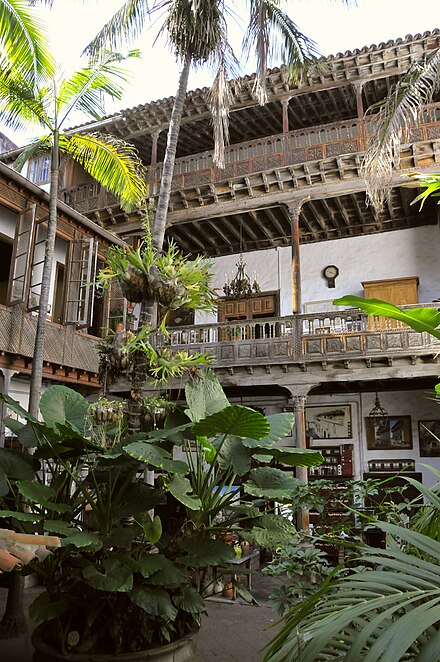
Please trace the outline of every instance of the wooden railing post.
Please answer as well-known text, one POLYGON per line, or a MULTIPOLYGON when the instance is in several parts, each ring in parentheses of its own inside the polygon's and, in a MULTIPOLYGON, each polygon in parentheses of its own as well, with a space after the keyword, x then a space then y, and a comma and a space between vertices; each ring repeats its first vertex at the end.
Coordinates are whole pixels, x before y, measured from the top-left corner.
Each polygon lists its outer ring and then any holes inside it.
POLYGON ((360 121, 359 124, 359 145, 360 151, 364 151, 366 148, 366 138, 364 124, 364 113, 365 113, 363 104, 362 91, 365 81, 357 81, 352 83, 352 85, 355 90, 356 96, 357 116, 360 121))

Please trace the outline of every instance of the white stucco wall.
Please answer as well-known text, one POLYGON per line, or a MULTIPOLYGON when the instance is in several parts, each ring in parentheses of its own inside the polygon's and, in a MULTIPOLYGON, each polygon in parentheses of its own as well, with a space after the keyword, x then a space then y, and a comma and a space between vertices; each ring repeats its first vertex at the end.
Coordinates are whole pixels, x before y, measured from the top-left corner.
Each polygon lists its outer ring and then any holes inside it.
MULTIPOLYGON (((439 261, 440 247, 440 232, 436 225, 409 229, 302 245, 300 251, 302 300, 304 313, 313 302, 328 302, 327 310, 331 309, 332 300, 346 294, 363 295, 362 281, 367 281, 415 276, 419 276, 419 302, 429 302, 440 297, 439 261), (326 279, 322 276, 323 268, 333 263, 340 269, 334 288, 328 288, 326 279)), ((247 274, 252 278, 255 270, 262 291, 280 290, 280 315, 292 315, 291 247, 244 253, 247 274)), ((221 297, 226 277, 237 271, 236 266, 239 254, 211 259, 214 286, 221 297)), ((216 322, 216 313, 209 316, 197 315, 196 323, 216 322)))
POLYGON ((13 210, 1 204, 0 205, 0 234, 12 238, 14 237, 16 223, 18 214, 13 210))

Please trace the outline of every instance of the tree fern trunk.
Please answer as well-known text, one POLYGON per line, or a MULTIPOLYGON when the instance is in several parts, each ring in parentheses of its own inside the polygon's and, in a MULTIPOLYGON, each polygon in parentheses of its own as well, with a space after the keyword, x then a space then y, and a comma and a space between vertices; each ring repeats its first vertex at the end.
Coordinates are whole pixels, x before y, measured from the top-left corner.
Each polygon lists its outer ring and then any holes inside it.
POLYGON ((43 363, 45 336, 50 291, 50 287, 56 234, 59 168, 58 132, 55 130, 52 149, 51 162, 50 193, 48 227, 45 251, 37 325, 32 366, 30 389, 29 412, 34 417, 38 416, 43 374, 43 363))
POLYGON ((153 244, 158 250, 162 249, 171 190, 175 159, 185 98, 188 84, 188 80, 191 64, 191 57, 187 55, 184 62, 182 70, 180 74, 178 88, 173 107, 168 133, 167 144, 164 161, 154 225, 152 234, 153 238, 153 244))

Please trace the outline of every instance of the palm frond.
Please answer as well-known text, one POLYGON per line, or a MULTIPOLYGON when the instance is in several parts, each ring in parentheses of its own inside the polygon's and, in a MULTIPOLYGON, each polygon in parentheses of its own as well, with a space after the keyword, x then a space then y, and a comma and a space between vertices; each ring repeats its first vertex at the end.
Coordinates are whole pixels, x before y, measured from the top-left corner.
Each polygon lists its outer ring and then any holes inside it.
MULTIPOLYGON (((61 126, 69 114, 73 109, 80 110, 98 120, 105 114, 104 99, 107 94, 113 99, 121 99, 124 89, 120 82, 126 82, 128 78, 128 72, 115 64, 127 59, 118 53, 105 52, 100 60, 95 61, 88 66, 76 71, 67 79, 63 80, 57 97, 57 109, 60 114, 59 126, 61 126)), ((126 57, 139 57, 139 51, 133 49, 126 57)))
POLYGON ((407 131, 417 123, 424 106, 432 101, 433 96, 440 86, 440 50, 437 50, 426 62, 414 64, 408 72, 399 82, 394 89, 381 105, 378 113, 373 117, 371 131, 371 142, 365 155, 362 167, 362 175, 366 181, 368 199, 375 208, 380 209, 389 193, 393 170, 399 167, 400 161, 400 150, 407 131))
POLYGON ((115 49, 117 50, 124 47, 128 43, 137 39, 141 32, 144 26, 146 17, 149 13, 149 6, 147 0, 127 0, 122 6, 103 27, 90 43, 84 48, 84 53, 92 58, 96 58, 104 48, 115 49))
POLYGON ((13 129, 24 129, 28 128, 29 123, 34 124, 51 129, 51 120, 46 111, 45 107, 49 88, 44 88, 34 89, 32 83, 27 80, 25 76, 10 70, 0 70, 0 117, 2 122, 13 129))
POLYGON ((215 0, 175 0, 169 3, 163 1, 162 6, 169 4, 167 17, 160 31, 166 33, 167 40, 172 45, 175 55, 182 61, 189 56, 192 64, 197 65, 207 63, 221 50, 227 32, 225 16, 223 10, 224 1, 215 0))
POLYGON ((146 170, 141 161, 135 148, 128 144, 111 136, 96 133, 92 134, 78 134, 60 136, 60 150, 66 152, 76 161, 95 179, 104 187, 120 198, 123 209, 129 211, 144 205, 147 197, 146 170))
POLYGON ((34 86, 40 77, 46 79, 52 76, 54 69, 54 62, 48 50, 45 31, 43 27, 43 23, 35 11, 30 8, 28 3, 21 0, 3 0, 0 4, 0 65, 2 69, 12 67, 20 74, 27 77, 34 86))
POLYGON ((254 89, 254 93, 259 103, 264 105, 267 101, 266 73, 269 58, 281 60, 288 68, 292 79, 300 80, 307 68, 319 54, 315 42, 302 33, 286 12, 279 7, 279 0, 251 0, 250 7, 250 18, 243 42, 243 50, 248 56, 254 45, 257 64, 257 69, 254 89))
POLYGON ((44 136, 37 139, 23 149, 13 164, 13 168, 18 172, 21 172, 27 161, 42 155, 47 154, 51 146, 51 136, 44 136))
POLYGON ((404 659, 430 660, 434 661, 438 658, 438 651, 432 642, 433 637, 438 645, 439 635, 436 626, 440 619, 440 543, 416 532, 394 525, 379 522, 378 526, 396 540, 402 540, 410 545, 417 551, 417 555, 402 551, 397 542, 388 549, 365 548, 360 559, 366 565, 365 569, 356 571, 346 577, 330 582, 316 595, 291 610, 284 627, 271 643, 265 658, 267 662, 278 662, 297 659, 303 662, 310 662, 321 659, 354 662, 361 659, 367 662, 393 662, 404 659), (436 649, 437 657, 432 657, 436 649))
POLYGON ((224 152, 225 145, 229 144, 229 117, 230 107, 232 100, 232 94, 227 79, 224 61, 222 60, 210 91, 209 99, 214 135, 214 147, 213 161, 219 168, 224 169, 225 165, 224 152))

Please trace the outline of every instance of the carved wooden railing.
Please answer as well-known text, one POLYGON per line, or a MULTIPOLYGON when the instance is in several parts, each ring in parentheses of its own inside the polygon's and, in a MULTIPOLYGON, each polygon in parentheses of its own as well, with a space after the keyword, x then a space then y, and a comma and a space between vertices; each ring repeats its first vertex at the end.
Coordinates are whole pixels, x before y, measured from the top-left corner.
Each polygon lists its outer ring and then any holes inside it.
MULTIPOLYGON (((250 365, 270 361, 281 363, 321 359, 327 356, 356 356, 406 353, 413 354, 423 353, 428 349, 439 351, 440 342, 428 334, 414 331, 399 321, 369 316, 357 309, 244 321, 226 324, 211 324, 171 328, 169 339, 160 341, 177 348, 211 353, 219 364, 232 363, 250 365)), ((417 307, 438 307, 438 302, 402 307, 406 309, 417 307)))
MULTIPOLYGON (((208 151, 176 159, 173 178, 173 190, 212 183, 288 165, 323 159, 349 153, 356 153, 364 151, 370 131, 370 122, 353 119, 334 123, 297 130, 244 142, 227 147, 225 153, 225 170, 220 170, 212 165, 213 151, 208 151)), ((79 186, 65 189, 63 194, 65 202, 81 212, 86 213, 116 204, 116 198, 95 183, 88 183, 79 186)), ((407 142, 420 142, 440 138, 440 103, 428 105, 424 110, 419 124, 410 130, 407 136, 407 142)), ((150 167, 149 181, 155 183, 160 181, 163 164, 150 167)))

